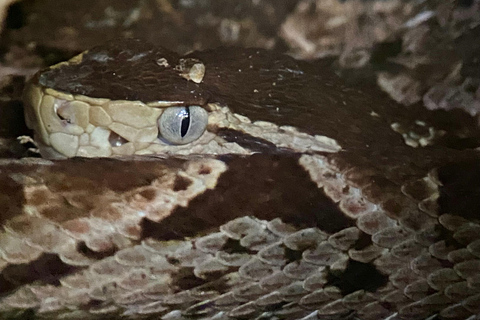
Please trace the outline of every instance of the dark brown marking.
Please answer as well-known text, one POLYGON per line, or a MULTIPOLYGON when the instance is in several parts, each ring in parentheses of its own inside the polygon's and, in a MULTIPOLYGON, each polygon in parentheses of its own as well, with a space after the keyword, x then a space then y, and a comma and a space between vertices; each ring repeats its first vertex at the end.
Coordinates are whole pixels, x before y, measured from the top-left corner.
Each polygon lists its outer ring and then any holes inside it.
POLYGON ((288 149, 279 148, 274 144, 264 139, 252 136, 248 134, 244 133, 231 129, 225 128, 221 128, 215 133, 224 139, 229 142, 234 142, 244 148, 253 152, 270 153, 276 153, 292 151, 288 149))
POLYGON ((452 163, 444 166, 437 169, 439 179, 442 184, 440 187, 440 198, 437 200, 440 207, 440 213, 448 213, 458 215, 468 219, 480 220, 480 163, 477 159, 473 161, 452 163))
POLYGON ((0 274, 0 295, 11 292, 23 285, 36 282, 58 286, 60 284, 59 280, 64 276, 78 271, 80 268, 66 264, 55 254, 42 254, 38 259, 26 264, 9 264, 0 274))
POLYGON ((354 221, 343 214, 334 202, 327 197, 311 180, 309 175, 298 165, 298 155, 280 156, 268 154, 256 154, 249 157, 235 157, 227 160, 228 170, 220 176, 219 180, 214 190, 208 190, 192 200, 187 208, 181 207, 176 208, 172 214, 158 223, 144 220, 142 236, 161 240, 182 239, 186 237, 205 233, 235 218, 245 216, 254 216, 261 219, 270 220, 278 217, 283 221, 299 227, 317 227, 329 233, 333 233, 354 225, 354 221))
POLYGON ((158 192, 154 189, 156 188, 148 188, 143 190, 138 194, 142 197, 147 201, 151 201, 156 197, 157 193, 158 192))
MULTIPOLYGON (((95 299, 91 299, 87 302, 89 303, 79 305, 79 309, 88 311, 89 310, 94 310, 97 308, 101 308, 105 303, 106 302, 101 300, 95 299)), ((104 320, 114 320, 109 317, 103 317, 104 320)))
POLYGON ((354 245, 354 249, 359 250, 361 250, 367 247, 373 243, 371 236, 362 231, 360 234, 359 238, 357 240, 354 245))
POLYGON ((199 171, 199 174, 203 175, 207 175, 210 174, 212 169, 209 167, 205 165, 202 165, 199 171))
POLYGON ((9 100, 5 101, 0 101, 0 137, 5 138, 14 138, 20 135, 30 135, 31 131, 27 128, 25 124, 23 110, 23 106, 20 101, 14 100, 9 100))
MULTIPOLYGON (((111 200, 110 192, 121 193, 130 191, 137 188, 146 187, 148 191, 144 191, 141 195, 148 201, 154 195, 152 190, 148 189, 154 180, 161 179, 166 173, 182 170, 185 160, 175 159, 155 159, 154 166, 152 161, 124 161, 116 159, 96 159, 77 158, 67 161, 59 161, 51 165, 37 165, 13 163, 3 167, 0 173, 0 223, 4 223, 15 217, 23 214, 22 208, 26 203, 23 187, 33 185, 31 196, 28 204, 37 206, 41 214, 54 222, 61 223, 73 219, 89 216, 92 209, 108 205, 111 200)), ((116 216, 119 212, 108 212, 105 207, 102 212, 116 216)))
POLYGON ((222 245, 221 251, 223 251, 230 254, 235 253, 246 253, 253 254, 254 252, 240 245, 240 241, 230 238, 229 237, 223 246, 222 245))
POLYGON ((177 265, 181 262, 176 258, 170 257, 167 257, 167 261, 171 264, 173 265, 177 265))
POLYGON ((22 208, 25 201, 24 194, 22 185, 10 177, 7 170, 0 170, 0 225, 4 225, 6 221, 16 216, 20 215, 24 212, 22 208))
POLYGON ((146 102, 159 100, 170 101, 184 101, 186 105, 204 105, 208 98, 208 93, 193 82, 181 77, 175 67, 179 62, 180 56, 174 52, 161 48, 155 48, 150 44, 140 40, 130 39, 117 39, 107 43, 103 46, 93 48, 83 55, 83 61, 79 64, 72 64, 67 67, 56 68, 45 72, 38 77, 37 81, 44 86, 55 88, 60 91, 100 98, 109 98, 115 100, 138 100, 146 102), (168 61, 168 66, 158 65, 157 61, 163 58, 168 61))
POLYGON ((383 274, 373 265, 350 260, 346 269, 342 272, 338 274, 329 273, 327 285, 332 285, 339 288, 343 296, 359 290, 364 290, 369 292, 373 292, 387 284, 389 280, 388 276, 383 274))
POLYGON ((207 283, 207 280, 196 277, 193 272, 193 268, 181 268, 178 273, 176 273, 173 277, 172 285, 173 287, 178 289, 179 290, 187 290, 204 284, 207 283))
POLYGON ((284 247, 285 253, 285 258, 287 259, 288 263, 296 261, 300 261, 302 259, 302 255, 303 251, 301 251, 293 250, 287 247, 284 247))
POLYGON ((173 191, 177 192, 186 190, 192 183, 193 182, 189 179, 185 177, 178 175, 175 178, 173 187, 173 191))
POLYGON ((122 192, 130 189, 136 187, 149 185, 157 176, 151 172, 147 162, 126 162, 113 159, 107 159, 102 162, 101 166, 88 165, 89 159, 77 158, 70 160, 73 162, 67 163, 57 162, 55 168, 48 167, 44 168, 50 173, 47 177, 46 184, 52 192, 58 191, 63 192, 68 190, 75 191, 90 190, 90 194, 101 192, 106 188, 118 192, 122 192), (128 179, 125 179, 126 173, 135 172, 135 175, 128 173, 128 179))

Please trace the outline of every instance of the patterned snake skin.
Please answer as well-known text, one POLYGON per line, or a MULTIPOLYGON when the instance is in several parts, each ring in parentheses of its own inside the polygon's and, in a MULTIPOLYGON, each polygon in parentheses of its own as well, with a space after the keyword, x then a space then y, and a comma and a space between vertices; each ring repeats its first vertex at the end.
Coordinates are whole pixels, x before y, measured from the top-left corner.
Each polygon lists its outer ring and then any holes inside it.
POLYGON ((476 132, 467 119, 459 125, 454 115, 419 111, 409 113, 380 95, 372 95, 344 85, 337 77, 314 65, 262 50, 231 48, 192 53, 185 58, 200 60, 207 70, 199 84, 175 72, 173 61, 179 61, 175 54, 138 41, 130 40, 92 49, 79 61, 37 75, 31 83, 41 82, 53 95, 57 92, 110 100, 179 101, 183 104, 205 106, 211 113, 207 131, 190 150, 172 148, 167 155, 131 156, 120 158, 75 158, 67 160, 25 159, 0 161, 0 224, 0 319, 255 319, 480 319, 480 168, 478 152, 471 148, 476 132), (165 56, 173 68, 148 66, 145 61, 157 61, 165 56))

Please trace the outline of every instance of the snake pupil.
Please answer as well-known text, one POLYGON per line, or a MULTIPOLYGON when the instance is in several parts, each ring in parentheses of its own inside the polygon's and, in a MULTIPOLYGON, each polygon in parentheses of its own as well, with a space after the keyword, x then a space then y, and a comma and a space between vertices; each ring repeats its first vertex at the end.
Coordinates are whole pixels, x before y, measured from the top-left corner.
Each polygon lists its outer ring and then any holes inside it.
POLYGON ((183 138, 187 133, 189 128, 190 122, 190 111, 188 105, 184 110, 181 115, 182 116, 181 125, 181 137, 183 138))

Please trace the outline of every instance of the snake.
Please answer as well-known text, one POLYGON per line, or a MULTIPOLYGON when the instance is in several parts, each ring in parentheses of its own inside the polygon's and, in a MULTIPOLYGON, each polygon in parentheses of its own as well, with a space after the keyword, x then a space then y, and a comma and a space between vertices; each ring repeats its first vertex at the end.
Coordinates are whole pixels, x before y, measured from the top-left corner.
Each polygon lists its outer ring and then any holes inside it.
POLYGON ((37 73, 28 83, 24 93, 25 121, 32 130, 42 158, 0 160, 0 222, 0 319, 300 319, 478 319, 480 315, 480 276, 479 155, 475 147, 475 124, 459 123, 451 113, 420 110, 408 111, 376 91, 349 85, 333 72, 312 62, 300 61, 283 54, 256 48, 220 48, 181 55, 137 39, 112 40, 37 73))

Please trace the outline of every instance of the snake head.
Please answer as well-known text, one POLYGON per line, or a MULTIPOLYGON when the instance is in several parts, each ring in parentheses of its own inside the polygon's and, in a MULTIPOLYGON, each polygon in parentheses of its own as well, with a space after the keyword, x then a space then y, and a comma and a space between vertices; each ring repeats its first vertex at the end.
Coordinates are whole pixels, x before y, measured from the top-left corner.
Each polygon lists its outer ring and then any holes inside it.
POLYGON ((151 154, 250 154, 256 152, 277 152, 282 149, 294 152, 337 152, 342 148, 335 140, 321 134, 309 134, 308 130, 298 130, 296 124, 303 121, 298 119, 292 106, 304 108, 288 100, 292 98, 283 88, 283 84, 297 86, 299 81, 308 81, 308 76, 292 59, 284 55, 268 56, 265 51, 257 50, 224 49, 217 52, 201 52, 182 57, 161 47, 156 47, 140 40, 127 39, 108 42, 40 72, 30 81, 25 92, 26 115, 28 126, 35 131, 35 139, 43 156, 49 158, 129 156, 151 154))
MULTIPOLYGON (((180 122, 178 133, 185 141, 190 142, 199 138, 205 130, 208 119, 206 112, 201 106, 205 106, 207 95, 200 85, 206 68, 198 59, 180 59, 178 55, 162 48, 155 48, 139 40, 110 41, 104 45, 82 53, 65 62, 57 64, 39 72, 30 82, 25 92, 26 118, 28 126, 35 131, 35 137, 43 156, 50 158, 66 158, 76 156, 97 157, 141 153, 156 153, 147 149, 151 144, 160 143, 159 123, 163 125, 164 131, 175 137, 175 131, 170 123, 164 124, 162 113, 170 107, 179 107, 189 111, 182 119, 181 114, 175 118, 170 110, 168 120, 180 122), (190 105, 197 106, 190 112, 190 105), (195 129, 191 135, 191 126, 195 129)), ((181 138, 170 144, 185 144, 181 138)))

